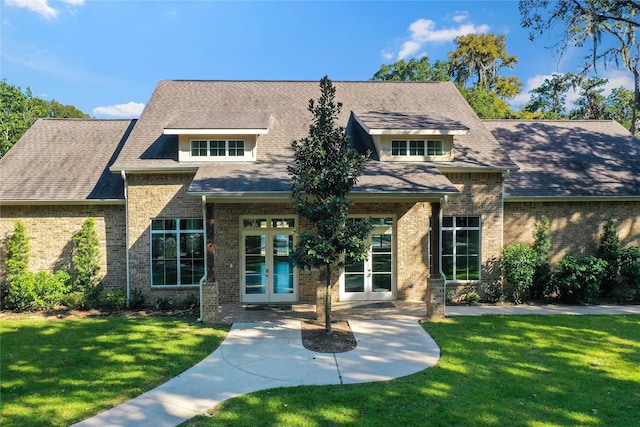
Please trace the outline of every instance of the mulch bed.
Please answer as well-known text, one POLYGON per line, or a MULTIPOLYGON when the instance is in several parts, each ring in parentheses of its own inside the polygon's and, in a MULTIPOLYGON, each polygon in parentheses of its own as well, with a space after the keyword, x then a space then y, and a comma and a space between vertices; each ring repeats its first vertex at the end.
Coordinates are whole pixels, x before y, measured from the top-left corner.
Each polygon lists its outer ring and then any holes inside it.
POLYGON ((332 333, 327 333, 324 323, 311 322, 307 321, 302 321, 302 341, 305 348, 312 351, 323 353, 340 353, 349 351, 355 349, 357 345, 355 338, 347 321, 339 321, 331 322, 332 333))

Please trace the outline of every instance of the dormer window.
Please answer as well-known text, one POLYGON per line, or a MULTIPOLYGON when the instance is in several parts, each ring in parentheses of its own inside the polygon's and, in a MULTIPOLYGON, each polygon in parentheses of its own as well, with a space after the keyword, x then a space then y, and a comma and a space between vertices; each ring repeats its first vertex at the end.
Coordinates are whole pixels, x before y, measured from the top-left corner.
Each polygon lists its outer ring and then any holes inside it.
POLYGON ((198 139, 196 140, 191 140, 191 157, 223 157, 227 156, 232 157, 244 157, 245 153, 245 140, 210 140, 198 139))
POLYGON ((443 140, 438 139, 422 140, 395 140, 391 140, 391 156, 417 156, 421 157, 428 156, 443 156, 444 149, 443 148, 443 140))

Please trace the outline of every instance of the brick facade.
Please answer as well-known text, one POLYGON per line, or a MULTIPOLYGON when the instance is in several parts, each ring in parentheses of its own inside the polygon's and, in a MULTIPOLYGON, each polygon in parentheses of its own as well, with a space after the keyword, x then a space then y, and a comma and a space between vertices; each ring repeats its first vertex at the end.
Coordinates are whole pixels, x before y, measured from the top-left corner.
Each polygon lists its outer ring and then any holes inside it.
POLYGON ((474 290, 482 294, 484 287, 501 280, 500 259, 502 251, 503 231, 503 216, 502 191, 503 177, 502 173, 446 173, 447 178, 452 182, 461 193, 458 197, 452 197, 442 206, 443 216, 479 216, 481 220, 481 278, 480 283, 473 282, 465 283, 448 283, 447 288, 458 293, 474 290))
POLYGON ((202 204, 199 198, 188 196, 187 191, 190 183, 193 178, 194 174, 129 174, 128 179, 128 197, 130 268, 130 289, 132 293, 139 289, 146 297, 144 302, 148 305, 152 305, 160 298, 172 300, 176 304, 189 297, 195 296, 199 297, 199 286, 181 286, 151 287, 150 258, 150 225, 152 219, 195 218, 202 218, 202 204))
POLYGON ((24 224, 30 243, 29 267, 33 272, 44 271, 69 270, 73 257, 73 238, 80 229, 87 218, 95 218, 95 229, 99 240, 100 274, 107 289, 126 289, 125 238, 125 208, 123 203, 111 205, 106 204, 84 205, 44 205, 2 206, 0 220, 0 282, 4 282, 6 275, 5 260, 6 240, 15 230, 14 221, 20 221, 24 224))
POLYGON ((550 221, 552 256, 551 262, 555 264, 566 254, 570 252, 577 254, 594 254, 597 250, 597 244, 603 225, 610 215, 613 219, 615 227, 618 233, 621 247, 640 246, 640 202, 622 202, 586 201, 584 202, 505 202, 505 221, 504 244, 519 243, 530 245, 534 242, 533 233, 535 223, 540 222, 543 215, 547 217, 550 221))

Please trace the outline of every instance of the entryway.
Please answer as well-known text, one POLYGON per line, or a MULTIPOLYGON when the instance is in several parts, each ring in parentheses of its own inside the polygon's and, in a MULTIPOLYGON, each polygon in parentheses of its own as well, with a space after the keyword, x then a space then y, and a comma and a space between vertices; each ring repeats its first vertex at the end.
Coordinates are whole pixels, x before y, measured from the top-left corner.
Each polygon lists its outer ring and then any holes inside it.
POLYGON ((265 303, 296 302, 298 297, 298 291, 297 274, 290 256, 294 250, 294 234, 295 218, 249 217, 241 217, 242 228, 241 247, 242 258, 241 262, 242 292, 242 301, 246 303, 265 303))

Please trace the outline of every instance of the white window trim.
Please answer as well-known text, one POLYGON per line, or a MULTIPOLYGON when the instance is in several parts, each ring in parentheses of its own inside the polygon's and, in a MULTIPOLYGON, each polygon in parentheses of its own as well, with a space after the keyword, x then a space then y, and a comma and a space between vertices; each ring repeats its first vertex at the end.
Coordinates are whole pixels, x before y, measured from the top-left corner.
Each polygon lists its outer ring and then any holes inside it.
MULTIPOLYGON (((176 249, 178 256, 180 253, 180 233, 203 233, 203 248, 205 260, 204 264, 206 269, 206 259, 207 255, 206 246, 206 235, 204 222, 202 229, 180 229, 180 220, 202 220, 202 218, 189 217, 187 218, 153 218, 149 224, 150 235, 149 239, 149 265, 150 269, 149 274, 150 282, 152 288, 160 288, 164 289, 171 288, 182 288, 199 287, 199 283, 193 284, 172 284, 154 285, 153 280, 153 234, 166 234, 167 231, 175 232, 177 234, 176 245, 176 249), (173 220, 177 222, 176 230, 153 230, 153 220, 173 220)), ((180 263, 179 261, 177 264, 177 278, 181 278, 180 263)))
POLYGON ((406 158, 415 159, 422 158, 427 160, 444 157, 445 153, 444 149, 445 147, 444 139, 429 138, 427 139, 393 139, 389 141, 389 155, 393 158, 406 158), (411 142, 422 142, 424 145, 424 154, 411 154, 411 142), (428 155, 428 150, 429 142, 438 142, 440 145, 441 154, 428 155), (406 154, 393 154, 393 148, 394 142, 403 142, 405 146, 404 147, 406 154))
MULTIPOLYGON (((456 283, 460 284, 469 283, 479 283, 482 279, 482 217, 479 215, 458 215, 454 216, 450 215, 443 215, 443 217, 451 217, 453 222, 451 227, 446 227, 441 224, 441 232, 446 231, 453 231, 454 235, 453 253, 452 255, 454 262, 454 279, 446 279, 446 283, 456 283), (478 279, 459 280, 455 278, 456 245, 456 230, 477 230, 479 234, 478 261, 478 279), (478 218, 478 226, 470 227, 456 227, 456 219, 461 217, 472 218, 478 218)), ((440 243, 440 264, 441 270, 445 275, 443 265, 443 239, 441 233, 440 243)))
POLYGON ((193 160, 201 160, 205 159, 209 160, 226 158, 233 159, 245 159, 248 153, 247 148, 246 139, 237 138, 239 139, 233 138, 220 139, 214 138, 210 139, 200 138, 194 138, 189 141, 189 158, 193 160), (212 142, 217 142, 219 141, 224 141, 225 148, 225 152, 223 156, 211 156, 211 146, 212 142), (196 142, 205 142, 205 140, 207 145, 206 150, 206 155, 204 156, 193 155, 193 143, 196 142), (230 147, 230 142, 238 142, 242 142, 243 148, 243 155, 229 155, 230 147))

